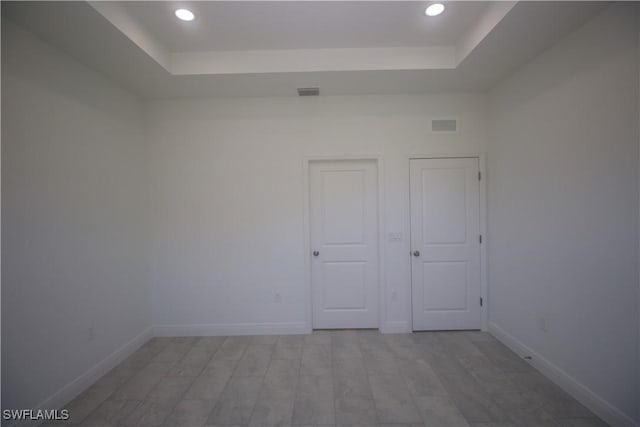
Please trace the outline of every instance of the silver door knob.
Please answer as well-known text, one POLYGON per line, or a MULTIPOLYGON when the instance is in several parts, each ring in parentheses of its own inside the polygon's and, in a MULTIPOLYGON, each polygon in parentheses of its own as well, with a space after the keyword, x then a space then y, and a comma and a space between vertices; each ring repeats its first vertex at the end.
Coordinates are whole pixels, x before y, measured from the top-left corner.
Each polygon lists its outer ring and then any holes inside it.
POLYGON ((419 257, 420 256, 420 252, 416 250, 416 251, 413 252, 413 256, 415 257, 419 257))
POLYGON ((319 251, 313 251, 313 256, 317 257, 318 255, 319 257, 319 251))

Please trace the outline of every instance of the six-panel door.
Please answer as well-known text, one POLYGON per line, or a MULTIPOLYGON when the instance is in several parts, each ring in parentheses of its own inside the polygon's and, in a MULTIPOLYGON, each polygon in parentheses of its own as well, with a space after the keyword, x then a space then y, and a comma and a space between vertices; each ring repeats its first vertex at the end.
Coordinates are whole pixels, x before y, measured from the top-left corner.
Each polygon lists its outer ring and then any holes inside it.
POLYGON ((375 161, 361 160, 350 161, 340 160, 336 161, 314 161, 309 164, 310 198, 311 253, 313 328, 378 328, 378 269, 377 166, 375 161))
POLYGON ((439 159, 411 159, 410 165, 412 304, 413 330, 436 330, 479 329, 481 325, 480 299, 481 295, 479 225, 479 167, 477 158, 443 158, 439 159))

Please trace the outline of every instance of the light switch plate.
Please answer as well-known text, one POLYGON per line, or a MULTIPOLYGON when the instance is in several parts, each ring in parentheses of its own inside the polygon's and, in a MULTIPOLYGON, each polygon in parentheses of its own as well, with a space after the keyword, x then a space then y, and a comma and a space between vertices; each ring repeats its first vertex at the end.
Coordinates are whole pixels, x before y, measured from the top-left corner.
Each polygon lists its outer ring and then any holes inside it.
POLYGON ((391 242, 399 242, 403 240, 403 233, 401 232, 389 232, 388 235, 388 241, 391 242))

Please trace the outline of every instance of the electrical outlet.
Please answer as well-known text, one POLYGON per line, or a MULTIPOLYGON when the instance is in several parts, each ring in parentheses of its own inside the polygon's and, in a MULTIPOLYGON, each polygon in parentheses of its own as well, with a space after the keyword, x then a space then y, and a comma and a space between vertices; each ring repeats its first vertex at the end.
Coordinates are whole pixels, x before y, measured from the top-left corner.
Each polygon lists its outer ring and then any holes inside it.
POLYGON ((87 330, 87 337, 88 341, 92 341, 95 337, 95 334, 94 327, 89 327, 87 330))
POLYGON ((274 302, 276 303, 280 303, 282 299, 280 292, 276 292, 274 296, 274 302))
POLYGON ((547 331, 548 333, 548 324, 546 318, 542 317, 541 316, 538 320, 538 326, 541 331, 546 333, 547 331))
POLYGON ((391 293, 391 301, 397 301, 398 298, 397 291, 393 290, 391 293))

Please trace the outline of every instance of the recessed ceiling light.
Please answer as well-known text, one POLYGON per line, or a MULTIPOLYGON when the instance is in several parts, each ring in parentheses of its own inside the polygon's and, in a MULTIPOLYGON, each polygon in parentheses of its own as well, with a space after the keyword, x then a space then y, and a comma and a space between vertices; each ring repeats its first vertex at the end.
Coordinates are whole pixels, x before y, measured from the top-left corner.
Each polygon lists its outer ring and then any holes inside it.
POLYGON ((428 16, 436 16, 440 14, 444 11, 445 7, 442 3, 433 3, 426 8, 425 13, 428 16))
POLYGON ((190 21, 194 20, 194 14, 190 10, 180 8, 182 9, 177 9, 175 12, 176 17, 184 21, 190 21))

